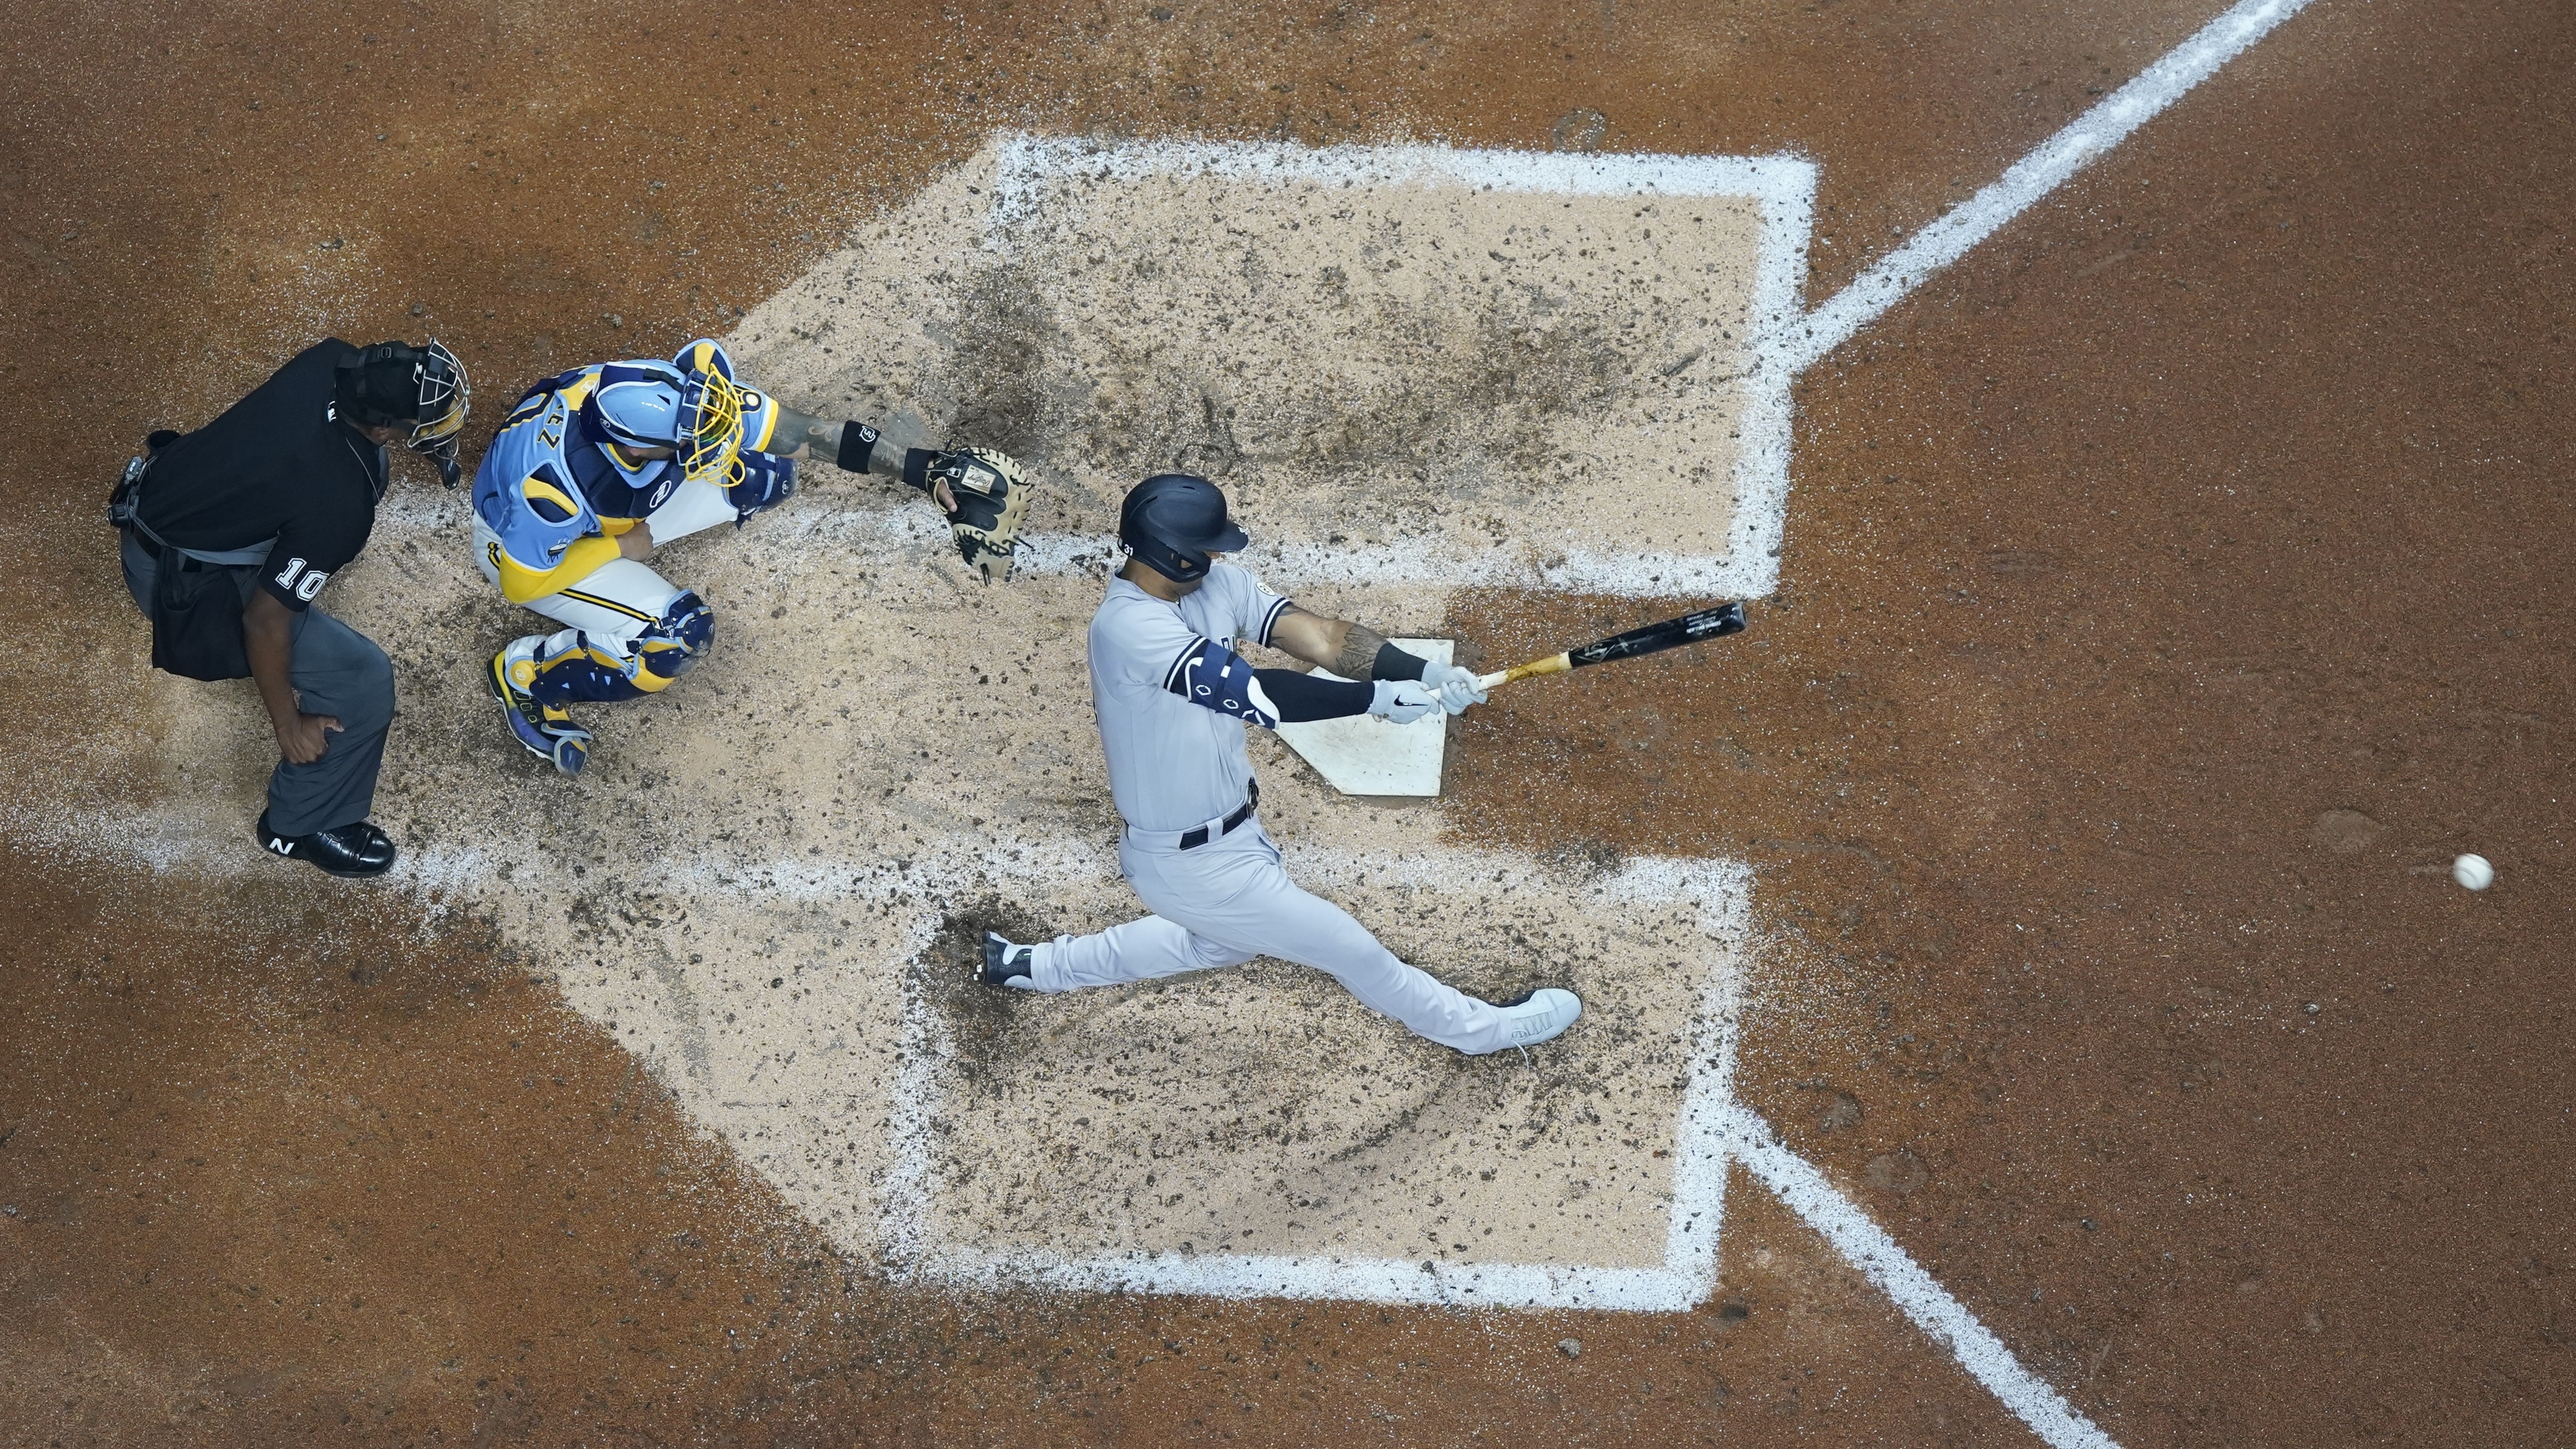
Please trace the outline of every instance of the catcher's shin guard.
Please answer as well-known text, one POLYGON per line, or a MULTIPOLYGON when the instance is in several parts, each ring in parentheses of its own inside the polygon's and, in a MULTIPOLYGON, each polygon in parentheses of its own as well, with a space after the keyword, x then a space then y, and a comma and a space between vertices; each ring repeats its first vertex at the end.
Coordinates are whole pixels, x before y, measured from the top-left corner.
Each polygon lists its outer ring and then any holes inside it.
POLYGON ((562 706, 540 705, 526 687, 537 677, 533 646, 543 642, 534 638, 518 641, 495 655, 486 671, 486 684, 503 709, 505 721, 514 738, 532 754, 553 764, 562 774, 576 776, 584 769, 593 736, 573 722, 562 706))
POLYGON ((556 706, 580 702, 620 702, 659 692, 692 668, 712 644, 712 612, 693 590, 683 590, 651 624, 624 639, 570 628, 546 639, 525 641, 528 676, 521 686, 541 705, 556 706))
POLYGON ((632 685, 640 692, 657 692, 692 669, 712 644, 712 611, 693 590, 685 590, 672 600, 656 623, 630 641, 632 660, 627 674, 632 685))

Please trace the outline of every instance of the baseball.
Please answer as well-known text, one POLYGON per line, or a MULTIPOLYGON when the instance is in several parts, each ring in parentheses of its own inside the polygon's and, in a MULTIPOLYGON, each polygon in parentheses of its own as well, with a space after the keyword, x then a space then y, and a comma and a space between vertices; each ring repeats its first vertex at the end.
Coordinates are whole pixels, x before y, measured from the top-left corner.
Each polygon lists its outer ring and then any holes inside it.
POLYGON ((2495 876, 2494 868, 2484 857, 2474 854, 2461 854, 2452 863, 2451 874, 2457 883, 2472 891, 2482 891, 2492 884, 2495 876))

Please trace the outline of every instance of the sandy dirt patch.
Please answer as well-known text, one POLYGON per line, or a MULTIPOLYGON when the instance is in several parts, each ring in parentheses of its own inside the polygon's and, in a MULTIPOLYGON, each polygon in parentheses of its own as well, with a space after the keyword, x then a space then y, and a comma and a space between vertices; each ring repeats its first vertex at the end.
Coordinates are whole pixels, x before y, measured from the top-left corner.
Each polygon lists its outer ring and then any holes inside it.
MULTIPOLYGON (((580 712, 601 738, 588 776, 564 782, 509 744, 476 680, 489 651, 539 622, 493 596, 468 563, 463 495, 406 494, 329 603, 396 655, 403 709, 377 813, 410 851, 402 880, 455 910, 497 918, 507 939, 847 1250, 947 1271, 1213 1256, 1659 1271, 1671 1260, 1683 1108, 1731 1008, 1742 878, 1645 862, 1440 850, 1443 808, 1341 798, 1273 738, 1255 740, 1267 824, 1308 886, 1349 907, 1407 957, 1492 1000, 1570 984, 1590 1006, 1574 1035, 1528 1057, 1460 1058, 1374 1018, 1321 976, 1279 963, 1079 998, 1007 999, 962 982, 974 929, 1095 930, 1141 911, 1114 871, 1115 824, 1088 706, 1082 634, 1102 588, 1117 495, 1146 470, 1183 465, 1224 478, 1286 590, 1402 635, 1435 633, 1459 573, 1298 580, 1293 550, 1383 545, 1450 562, 1477 550, 1612 550, 1650 526, 1666 547, 1719 548, 1729 525, 1728 456, 1758 217, 1741 200, 1525 193, 1453 180, 1199 171, 1029 178, 992 149, 753 314, 733 340, 747 376, 801 404, 882 417, 908 407, 934 435, 992 441, 1025 455, 1042 481, 1046 550, 1008 587, 977 585, 917 498, 819 466, 788 508, 666 547, 656 564, 715 605, 714 655, 664 696, 580 712)), ((250 692, 138 675, 159 859, 233 865, 270 757, 250 692)))

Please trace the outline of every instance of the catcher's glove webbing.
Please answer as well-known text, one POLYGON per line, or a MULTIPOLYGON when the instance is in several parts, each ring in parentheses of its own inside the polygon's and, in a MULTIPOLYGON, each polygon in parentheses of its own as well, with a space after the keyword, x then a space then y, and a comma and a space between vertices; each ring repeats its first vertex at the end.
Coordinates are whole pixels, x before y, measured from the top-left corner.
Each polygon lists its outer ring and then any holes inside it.
POLYGON ((946 451, 910 449, 905 457, 904 482, 928 493, 939 483, 946 483, 958 506, 949 517, 952 532, 964 560, 982 574, 986 582, 1009 579, 1020 544, 1018 536, 1029 507, 1029 490, 1021 465, 997 450, 971 447, 946 451))

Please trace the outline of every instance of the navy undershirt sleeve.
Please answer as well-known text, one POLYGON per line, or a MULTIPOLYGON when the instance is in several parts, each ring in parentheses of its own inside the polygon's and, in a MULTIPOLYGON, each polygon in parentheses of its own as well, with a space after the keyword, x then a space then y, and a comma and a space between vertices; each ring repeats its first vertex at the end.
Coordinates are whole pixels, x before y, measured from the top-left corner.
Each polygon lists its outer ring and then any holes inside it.
POLYGON ((1391 643, 1383 643, 1374 657, 1370 676, 1372 680, 1407 681, 1418 681, 1423 678, 1428 661, 1401 649, 1391 643))
POLYGON ((1376 694, 1372 683, 1343 681, 1285 669, 1259 669, 1254 671, 1263 691, 1276 707, 1281 722, 1300 722, 1365 715, 1376 694))

